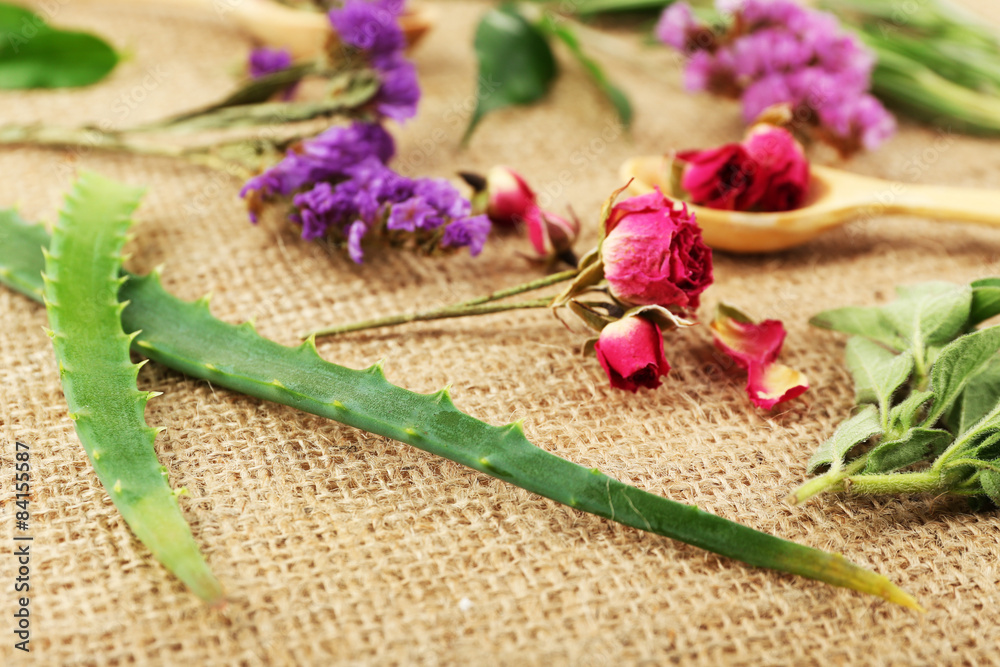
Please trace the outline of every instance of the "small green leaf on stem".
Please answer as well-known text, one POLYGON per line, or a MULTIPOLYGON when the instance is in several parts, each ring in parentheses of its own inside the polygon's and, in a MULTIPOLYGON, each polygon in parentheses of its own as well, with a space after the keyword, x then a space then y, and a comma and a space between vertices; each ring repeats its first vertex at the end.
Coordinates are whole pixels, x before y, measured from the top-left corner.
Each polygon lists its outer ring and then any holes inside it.
POLYGON ((910 429, 901 439, 881 443, 869 453, 864 474, 873 474, 891 472, 919 462, 942 451, 953 439, 953 435, 943 430, 921 428, 910 429))
POLYGON ((907 345, 900 338, 892 324, 879 307, 856 307, 852 306, 821 312, 810 319, 810 324, 817 327, 866 337, 886 345, 895 350, 900 351, 906 349, 907 345))
POLYGON ((943 349, 931 371, 931 388, 937 395, 924 425, 931 426, 952 407, 974 376, 992 361, 1000 347, 1000 327, 993 327, 962 336, 943 349))
POLYGON ((856 403, 874 403, 878 406, 883 425, 887 426, 892 396, 906 381, 911 375, 914 364, 912 355, 907 351, 897 355, 884 347, 865 338, 855 336, 850 339, 846 348, 846 363, 855 381, 856 395, 856 403))
POLYGON ((557 73, 557 65, 549 44, 543 32, 523 17, 513 5, 505 4, 498 9, 492 10, 482 18, 476 32, 474 43, 479 63, 479 74, 477 84, 477 105, 461 143, 467 143, 478 124, 487 113, 510 106, 531 104, 543 98, 548 92, 557 73))
POLYGON ((967 327, 973 327, 995 316, 1000 314, 1000 278, 988 278, 975 281, 971 285, 973 290, 971 311, 967 327))
POLYGON ((868 405, 855 415, 840 424, 832 436, 820 446, 810 459, 808 463, 808 472, 812 473, 822 466, 827 465, 831 466, 831 470, 836 470, 841 468, 846 457, 853 448, 875 436, 881 435, 884 431, 875 406, 868 405))
POLYGON ((543 30, 562 41, 571 53, 587 72, 597 87, 611 103, 614 107, 621 123, 627 129, 631 126, 633 111, 629 99, 621 89, 612 83, 601 66, 583 50, 580 40, 576 34, 569 26, 558 23, 556 18, 549 14, 545 14, 540 24, 543 30))

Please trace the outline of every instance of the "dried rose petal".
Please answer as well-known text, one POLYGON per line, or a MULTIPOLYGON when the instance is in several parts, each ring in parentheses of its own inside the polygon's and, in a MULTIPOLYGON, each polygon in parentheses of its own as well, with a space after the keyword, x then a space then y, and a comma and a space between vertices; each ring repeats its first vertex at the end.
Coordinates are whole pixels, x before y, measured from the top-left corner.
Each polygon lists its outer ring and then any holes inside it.
POLYGON ((808 379, 799 371, 779 363, 772 363, 767 365, 754 364, 749 367, 748 375, 747 392, 752 403, 763 409, 772 409, 775 405, 792 399, 804 393, 809 387, 808 379))

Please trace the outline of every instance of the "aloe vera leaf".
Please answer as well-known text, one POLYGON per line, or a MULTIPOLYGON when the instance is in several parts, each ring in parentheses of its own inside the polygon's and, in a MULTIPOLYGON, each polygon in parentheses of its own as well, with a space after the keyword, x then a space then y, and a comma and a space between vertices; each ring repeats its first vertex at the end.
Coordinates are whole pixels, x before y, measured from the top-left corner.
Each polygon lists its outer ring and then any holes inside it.
MULTIPOLYGON (((206 300, 186 303, 165 292, 156 273, 126 282, 119 295, 130 303, 121 316, 125 331, 141 331, 132 344, 138 352, 169 367, 241 393, 282 404, 404 442, 564 504, 642 530, 662 535, 753 565, 792 573, 870 594, 910 608, 921 609, 913 597, 882 576, 858 566, 840 556, 777 538, 703 511, 632 487, 592 469, 584 468, 534 446, 526 438, 520 425, 490 426, 456 410, 447 389, 426 396, 389 384, 378 365, 359 372, 321 359, 312 340, 292 349, 261 337, 248 322, 235 327, 211 316, 206 300)), ((12 236, 38 234, 16 218, 0 216, 0 232, 12 236)), ((1 283, 31 284, 33 271, 22 263, 0 278, 1 283)), ((5 246, 0 246, 0 268, 14 266, 5 246)))
POLYGON ((204 600, 215 603, 223 597, 221 588, 202 556, 154 451, 154 440, 159 430, 146 425, 144 411, 152 392, 139 391, 135 385, 139 366, 130 361, 130 344, 135 336, 124 333, 120 315, 127 304, 119 303, 119 288, 128 277, 121 277, 121 250, 142 190, 110 181, 91 173, 82 174, 69 194, 45 256, 44 297, 64 393, 79 437, 100 480, 131 530, 153 555, 204 600))

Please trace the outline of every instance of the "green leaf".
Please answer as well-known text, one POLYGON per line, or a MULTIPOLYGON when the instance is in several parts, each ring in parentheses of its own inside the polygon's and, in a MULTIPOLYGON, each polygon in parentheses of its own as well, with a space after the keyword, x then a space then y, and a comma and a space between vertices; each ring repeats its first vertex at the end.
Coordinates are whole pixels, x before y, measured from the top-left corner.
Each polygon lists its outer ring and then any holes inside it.
POLYGON ((507 4, 486 14, 478 26, 474 42, 479 64, 479 74, 477 84, 477 105, 462 141, 467 142, 478 124, 487 113, 510 106, 530 104, 543 98, 549 90, 557 73, 556 61, 544 33, 524 18, 514 6, 507 4))
POLYGON ((950 341, 963 331, 968 320, 971 306, 972 292, 970 286, 941 282, 930 282, 921 284, 896 288, 900 298, 881 309, 900 337, 907 341, 916 358, 921 361, 927 357, 927 350, 930 346, 944 344, 950 341))
POLYGON ((1000 278, 987 278, 975 281, 971 285, 973 291, 971 311, 968 323, 969 328, 1000 314, 1000 278))
POLYGON ((937 396, 924 425, 932 425, 951 408, 970 382, 987 364, 991 363, 1000 347, 1000 327, 992 327, 963 336, 944 348, 931 370, 931 388, 937 396))
POLYGON ((117 53, 103 40, 89 33, 44 29, 28 38, 16 33, 8 33, 5 39, 0 39, 0 89, 58 88, 84 86, 100 81, 115 67, 119 59, 117 53))
POLYGON ((851 337, 846 347, 846 364, 855 381, 856 395, 856 403, 876 403, 884 424, 888 424, 888 415, 893 394, 905 383, 912 373, 914 364, 912 356, 908 351, 898 355, 864 337, 851 337))
POLYGON ((807 470, 811 474, 823 465, 830 465, 832 469, 839 469, 843 464, 845 458, 852 448, 884 432, 875 406, 868 405, 855 415, 840 424, 830 439, 824 442, 813 455, 808 462, 807 470))
POLYGON ((20 38, 28 38, 32 36, 38 31, 49 31, 48 27, 40 16, 24 7, 0 2, 0 34, 4 37, 4 41, 12 40, 16 41, 20 38))
POLYGON ((608 99, 612 103, 621 122, 625 128, 630 128, 633 116, 633 111, 629 99, 621 89, 611 83, 606 74, 599 64, 585 53, 578 37, 568 26, 559 24, 552 15, 546 14, 540 25, 544 30, 564 43, 573 55, 588 73, 598 88, 608 99))
POLYGON ((946 431, 919 427, 910 429, 902 438, 892 441, 881 443, 870 452, 865 470, 865 474, 874 474, 890 472, 936 456, 954 439, 952 435, 946 431))
MULTIPOLYGON (((1000 505, 1000 472, 989 469, 984 469, 980 472, 979 479, 984 492, 994 503, 1000 505)), ((1000 467, 1000 460, 996 464, 1000 467)))
POLYGON ((575 7, 575 12, 580 15, 591 15, 601 13, 634 12, 650 12, 659 11, 671 4, 675 0, 581 0, 575 7))
POLYGON ((890 321, 879 307, 856 307, 852 306, 821 312, 810 319, 810 324, 817 327, 862 336, 884 344, 893 349, 899 351, 906 350, 907 344, 900 337, 890 321))
POLYGON ((970 379, 968 384, 947 415, 945 421, 950 429, 957 435, 963 434, 976 424, 1000 403, 1000 356, 993 356, 981 370, 970 379))
POLYGON ((899 434, 904 433, 910 429, 919 411, 928 401, 934 397, 934 393, 930 391, 914 391, 910 396, 890 410, 889 419, 890 431, 895 434, 899 434))

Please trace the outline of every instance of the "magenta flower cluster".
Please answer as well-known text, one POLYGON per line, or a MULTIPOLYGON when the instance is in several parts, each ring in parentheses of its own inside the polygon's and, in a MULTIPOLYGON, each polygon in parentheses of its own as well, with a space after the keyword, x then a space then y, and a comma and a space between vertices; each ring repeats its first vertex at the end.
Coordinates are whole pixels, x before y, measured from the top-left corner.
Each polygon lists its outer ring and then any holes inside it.
POLYGON ((386 164, 395 154, 394 140, 380 124, 356 122, 351 125, 334 127, 298 145, 279 163, 246 183, 240 193, 249 203, 251 221, 256 221, 262 203, 278 197, 291 197, 293 206, 288 218, 302 226, 302 237, 308 240, 327 236, 346 243, 349 255, 357 264, 363 261, 362 240, 372 234, 383 237, 409 232, 421 243, 432 241, 444 247, 467 247, 474 256, 482 250, 492 226, 487 216, 470 216, 471 205, 446 179, 408 178, 397 173, 386 164))
POLYGON ((686 3, 676 3, 664 11, 655 31, 659 40, 685 53, 688 58, 685 75, 687 89, 739 97, 742 101, 744 118, 749 124, 772 105, 787 104, 792 108, 794 118, 847 152, 860 148, 875 149, 895 132, 895 120, 868 91, 875 58, 855 37, 841 31, 835 17, 827 13, 803 7, 791 0, 715 0, 720 14, 733 17, 727 30, 721 33, 698 21, 686 3))
POLYGON ((415 116, 420 96, 420 91, 415 67, 404 55, 406 40, 397 20, 403 9, 403 0, 347 0, 342 7, 329 11, 329 19, 337 33, 342 44, 356 51, 378 75, 381 82, 375 101, 376 110, 380 115, 402 122, 415 116))

